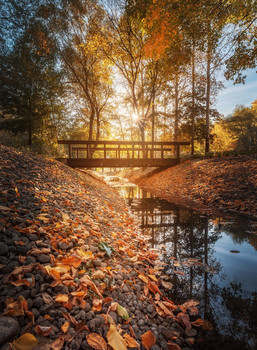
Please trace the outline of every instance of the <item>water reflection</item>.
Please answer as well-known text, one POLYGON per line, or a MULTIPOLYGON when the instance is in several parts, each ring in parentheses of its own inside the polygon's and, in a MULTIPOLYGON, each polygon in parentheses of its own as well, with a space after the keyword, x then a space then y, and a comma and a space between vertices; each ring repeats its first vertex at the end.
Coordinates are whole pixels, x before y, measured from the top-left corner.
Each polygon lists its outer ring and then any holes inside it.
POLYGON ((225 222, 218 218, 211 218, 200 214, 192 210, 188 210, 159 198, 155 198, 149 194, 134 186, 135 187, 122 187, 122 192, 134 214, 139 218, 142 228, 151 235, 151 245, 155 248, 159 248, 162 252, 162 259, 167 264, 165 272, 170 278, 174 286, 170 293, 170 298, 176 299, 177 302, 183 302, 187 299, 192 298, 200 301, 201 316, 211 321, 215 327, 215 331, 211 332, 208 336, 197 348, 202 349, 257 349, 257 251, 257 237, 254 233, 254 226, 245 222, 225 222))

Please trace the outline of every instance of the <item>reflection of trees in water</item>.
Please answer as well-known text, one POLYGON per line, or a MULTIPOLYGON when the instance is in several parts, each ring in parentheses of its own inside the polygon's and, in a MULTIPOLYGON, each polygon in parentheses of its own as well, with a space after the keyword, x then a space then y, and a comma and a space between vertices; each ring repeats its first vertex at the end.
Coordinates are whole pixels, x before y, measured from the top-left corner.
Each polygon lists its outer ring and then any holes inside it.
MULTIPOLYGON (((246 238, 240 225, 232 223, 215 222, 191 210, 186 210, 162 200, 148 197, 133 203, 132 207, 133 211, 140 218, 143 225, 152 236, 151 243, 153 247, 165 246, 163 260, 167 265, 165 273, 170 276, 174 285, 169 297, 175 299, 177 303, 183 302, 187 299, 192 298, 200 300, 200 309, 203 317, 213 322, 216 329, 208 338, 201 349, 257 349, 256 339, 257 319, 257 293, 250 294, 242 290, 242 286, 232 281, 226 289, 219 286, 221 281, 227 278, 222 271, 222 263, 215 258, 215 243, 221 236, 221 230, 230 236, 237 243, 245 242, 246 238), (200 265, 186 266, 181 264, 191 258, 196 258, 204 264, 200 265), (185 276, 173 274, 173 268, 184 272, 185 276), (213 266, 216 272, 215 274, 210 273, 208 266, 213 266), (172 258, 182 265, 174 267, 172 258)), ((251 240, 257 245, 257 239, 253 237, 247 241, 253 245, 251 240)))

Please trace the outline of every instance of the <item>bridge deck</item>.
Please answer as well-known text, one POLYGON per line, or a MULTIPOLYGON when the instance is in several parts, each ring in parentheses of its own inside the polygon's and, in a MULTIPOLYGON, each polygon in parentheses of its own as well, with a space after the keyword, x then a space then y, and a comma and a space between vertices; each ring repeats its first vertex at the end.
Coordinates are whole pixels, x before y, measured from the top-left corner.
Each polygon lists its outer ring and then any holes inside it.
POLYGON ((76 167, 80 168, 113 167, 168 167, 176 165, 180 162, 180 146, 187 146, 191 144, 188 142, 151 142, 129 141, 91 141, 69 140, 58 140, 58 145, 64 145, 64 157, 59 159, 61 161, 72 167, 76 167))

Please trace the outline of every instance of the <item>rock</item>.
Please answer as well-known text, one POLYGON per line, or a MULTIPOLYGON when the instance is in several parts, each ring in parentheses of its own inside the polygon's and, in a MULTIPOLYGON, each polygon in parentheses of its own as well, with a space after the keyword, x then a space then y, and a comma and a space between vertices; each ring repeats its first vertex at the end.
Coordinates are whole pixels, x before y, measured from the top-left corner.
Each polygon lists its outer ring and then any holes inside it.
POLYGON ((89 321, 88 325, 91 332, 95 332, 96 328, 96 324, 95 319, 93 319, 89 321))
POLYGON ((13 318, 12 317, 2 316, 4 317, 0 317, 0 345, 2 345, 8 341, 11 341, 14 337, 18 335, 20 331, 20 327, 18 322, 13 318))
POLYGON ((86 320, 88 321, 92 320, 95 315, 93 311, 92 310, 86 313, 86 320))
POLYGON ((50 261, 50 257, 48 255, 44 254, 40 254, 37 258, 38 261, 42 263, 49 263, 50 261))
POLYGON ((151 313, 155 311, 155 309, 154 305, 150 304, 149 304, 146 309, 147 311, 147 312, 151 313))
POLYGON ((0 274, 6 274, 11 273, 14 269, 15 267, 20 265, 17 261, 13 261, 11 262, 5 266, 0 270, 0 274))
POLYGON ((37 309, 41 309, 39 308, 44 305, 44 303, 43 298, 39 296, 40 297, 35 298, 33 301, 33 307, 37 309))
POLYGON ((130 289, 128 285, 126 284, 124 284, 123 289, 122 287, 123 292, 128 293, 126 292, 130 292, 130 289))
POLYGON ((109 312, 110 317, 111 316, 115 323, 117 323, 117 313, 113 311, 109 312))
POLYGON ((4 243, 0 242, 0 256, 2 256, 7 255, 9 251, 9 247, 4 243))
POLYGON ((30 234, 28 237, 30 241, 36 241, 40 238, 35 234, 30 234))

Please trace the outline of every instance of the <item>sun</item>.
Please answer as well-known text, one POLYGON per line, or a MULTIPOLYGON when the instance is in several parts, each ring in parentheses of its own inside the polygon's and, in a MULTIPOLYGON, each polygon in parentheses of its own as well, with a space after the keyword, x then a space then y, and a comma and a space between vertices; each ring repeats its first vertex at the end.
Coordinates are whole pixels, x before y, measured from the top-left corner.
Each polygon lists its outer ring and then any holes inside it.
POLYGON ((136 112, 133 112, 132 115, 132 119, 133 121, 137 121, 138 120, 138 116, 136 112))

